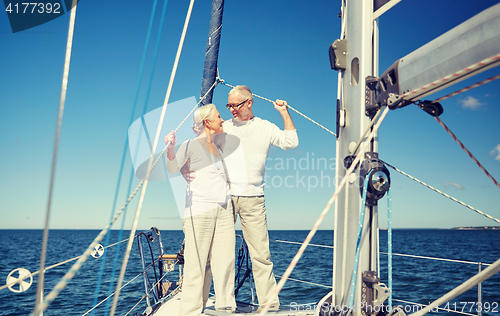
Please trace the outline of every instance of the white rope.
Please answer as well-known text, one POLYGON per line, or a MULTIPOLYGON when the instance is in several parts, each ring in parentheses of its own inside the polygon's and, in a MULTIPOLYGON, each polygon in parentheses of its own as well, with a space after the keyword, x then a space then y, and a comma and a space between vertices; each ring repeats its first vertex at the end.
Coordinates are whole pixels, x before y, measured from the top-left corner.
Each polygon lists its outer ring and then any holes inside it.
POLYGON ((446 294, 431 303, 419 311, 412 314, 409 316, 420 316, 424 315, 432 310, 433 306, 438 306, 443 304, 447 302, 468 290, 476 285, 481 282, 487 279, 497 273, 500 269, 500 258, 487 268, 466 281, 446 294))
MULTIPOLYGON (((472 264, 477 265, 481 264, 482 265, 486 265, 488 266, 492 264, 489 264, 478 262, 465 261, 461 260, 449 259, 433 257, 421 256, 416 255, 400 254, 394 253, 391 255, 396 256, 409 257, 414 258, 429 259, 433 260, 450 262, 461 263, 472 264)), ((379 253, 383 254, 387 254, 389 253, 381 252, 379 253)))
MULTIPOLYGON (((315 121, 297 110, 291 106, 287 104, 287 107, 303 117, 308 120, 320 127, 331 134, 335 136, 336 136, 336 133, 333 132, 324 126, 315 121)), ((273 103, 274 101, 271 100, 253 93, 252 94, 252 95, 263 100, 273 103)), ((235 86, 229 84, 224 81, 225 80, 219 79, 220 82, 225 85, 229 87, 234 88, 235 86)))
MULTIPOLYGON (((349 176, 354 170, 363 155, 364 150, 366 149, 377 132, 381 124, 388 112, 389 107, 386 107, 377 123, 375 125, 361 149, 360 152, 346 172, 339 185, 330 199, 303 243, 279 282, 273 294, 278 295, 306 248, 318 229, 323 220, 327 214, 333 203, 347 181, 349 176)), ((268 302, 259 315, 262 316, 266 314, 270 307, 271 302, 268 302)))
MULTIPOLYGON (((44 231, 42 245, 40 261, 40 267, 39 271, 45 271, 45 261, 47 252, 49 224, 52 199, 55 177, 55 173, 59 142, 61 131, 66 97, 72 48, 72 44, 74 31, 74 27, 76 15, 76 8, 77 0, 73 0, 73 8, 71 12, 68 31, 65 59, 62 82, 56 131, 52 163, 47 206, 44 231)), ((40 312, 40 304, 43 299, 44 283, 44 274, 43 272, 39 275, 34 312, 37 316, 40 312)))
POLYGON ((114 316, 119 297, 121 284, 122 284, 133 243, 132 236, 134 236, 137 228, 140 213, 142 208, 150 174, 151 173, 156 147, 158 143, 162 126, 171 92, 184 41, 192 11, 194 0, 191 0, 190 3, 185 21, 183 30, 178 47, 177 53, 166 94, 157 130, 153 144, 144 183, 139 200, 132 228, 130 234, 131 238, 128 243, 119 278, 117 285, 117 295, 115 295, 110 313, 110 316, 114 316))
POLYGON ((446 197, 455 202, 459 203, 459 204, 468 208, 471 210, 476 212, 481 215, 486 217, 491 220, 496 221, 494 222, 500 223, 500 220, 497 219, 463 202, 456 199, 456 198, 452 197, 445 193, 427 184, 395 167, 386 162, 382 161, 383 163, 398 172, 428 188, 446 197))

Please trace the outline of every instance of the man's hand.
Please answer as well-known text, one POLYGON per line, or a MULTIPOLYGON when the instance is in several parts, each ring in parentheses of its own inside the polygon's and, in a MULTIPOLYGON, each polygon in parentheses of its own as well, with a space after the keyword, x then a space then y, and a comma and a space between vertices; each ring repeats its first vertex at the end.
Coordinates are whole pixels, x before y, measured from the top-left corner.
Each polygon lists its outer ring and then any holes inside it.
POLYGON ((277 99, 273 104, 276 110, 277 110, 282 114, 288 113, 288 108, 287 103, 286 101, 277 99))
POLYGON ((288 111, 288 106, 286 101, 277 99, 275 102, 273 102, 275 108, 281 115, 283 119, 284 123, 284 129, 287 130, 295 130, 295 127, 288 111))
POLYGON ((189 169, 188 167, 190 160, 190 158, 188 158, 186 162, 182 168, 180 170, 181 173, 186 181, 186 182, 190 183, 191 182, 195 179, 195 174, 194 176, 195 170, 193 169, 189 169))

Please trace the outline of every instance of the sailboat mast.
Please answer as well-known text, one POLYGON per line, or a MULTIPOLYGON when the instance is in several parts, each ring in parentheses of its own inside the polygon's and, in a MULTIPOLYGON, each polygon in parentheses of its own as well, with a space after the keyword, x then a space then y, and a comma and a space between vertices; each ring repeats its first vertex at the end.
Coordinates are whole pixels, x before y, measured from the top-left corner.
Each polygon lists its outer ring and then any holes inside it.
POLYGON ((201 105, 204 105, 212 103, 213 89, 211 89, 217 77, 217 65, 220 41, 221 34, 224 0, 213 0, 209 32, 206 49, 202 83, 200 99, 207 94, 207 96, 201 101, 201 105))
MULTIPOLYGON (((339 70, 339 93, 337 103, 338 136, 336 146, 336 167, 337 185, 340 183, 355 156, 362 154, 362 162, 365 158, 365 152, 378 153, 378 137, 374 138, 362 153, 364 138, 360 146, 356 146, 363 137, 371 121, 366 112, 366 102, 372 92, 367 90, 366 77, 378 75, 378 21, 373 19, 374 1, 358 1, 342 0, 342 37, 334 43, 330 49, 332 68, 339 70)), ((363 176, 358 165, 336 200, 335 207, 333 282, 333 290, 330 302, 334 307, 352 308, 352 315, 366 315, 360 307, 366 300, 362 298, 362 278, 365 271, 375 271, 378 276, 378 218, 376 205, 366 205, 361 236, 358 244, 358 232, 362 202, 361 188, 363 187, 363 176), (356 247, 359 243, 359 261, 355 264, 356 247), (352 283, 355 284, 353 299, 351 297, 352 283), (357 273, 353 272, 357 265, 357 273)))

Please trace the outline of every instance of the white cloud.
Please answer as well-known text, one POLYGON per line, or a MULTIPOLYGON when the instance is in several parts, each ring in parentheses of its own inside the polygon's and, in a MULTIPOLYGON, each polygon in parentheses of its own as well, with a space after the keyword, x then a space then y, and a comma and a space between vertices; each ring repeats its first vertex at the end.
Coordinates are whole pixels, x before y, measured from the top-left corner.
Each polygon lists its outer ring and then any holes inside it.
POLYGON ((496 155, 495 160, 499 160, 500 162, 500 144, 496 144, 498 145, 490 152, 490 155, 496 155))
POLYGON ((469 96, 464 99, 459 100, 460 105, 465 109, 475 110, 479 108, 479 107, 484 104, 482 103, 477 99, 471 96, 469 96))
POLYGON ((465 187, 456 183, 445 183, 445 188, 450 187, 448 186, 453 186, 460 190, 463 190, 464 188, 465 187))

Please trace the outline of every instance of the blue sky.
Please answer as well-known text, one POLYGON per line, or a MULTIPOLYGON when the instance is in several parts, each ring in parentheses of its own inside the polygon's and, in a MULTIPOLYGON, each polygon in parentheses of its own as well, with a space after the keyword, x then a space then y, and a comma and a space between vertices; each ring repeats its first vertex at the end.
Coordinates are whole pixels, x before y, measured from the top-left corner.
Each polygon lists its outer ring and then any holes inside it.
MULTIPOLYGON (((103 228, 109 220, 123 147, 126 139, 144 42, 153 1, 104 1, 82 0, 78 5, 68 91, 61 138, 50 228, 103 228)), ((340 34, 340 1, 226 1, 219 60, 220 76, 230 84, 247 84, 255 93, 271 99, 286 99, 290 105, 335 131, 335 105, 338 73, 329 68, 328 47, 340 34)), ((6 13, 0 13, 0 149, 0 228, 42 228, 44 223, 58 103, 60 90, 69 14, 37 27, 12 34, 6 13)), ((500 218, 498 189, 467 156, 436 121, 413 105, 389 113, 380 130, 380 157, 406 172, 495 217, 500 218)), ((335 189, 330 180, 334 178, 335 137, 292 112, 300 142, 299 147, 290 151, 271 150, 267 176, 266 201, 269 229, 310 229, 335 189), (282 181, 288 176, 292 180, 287 188, 282 181), (281 169, 280 161, 290 162, 281 169)), ((380 67, 381 73, 395 61, 498 1, 489 0, 471 1, 453 0, 421 1, 404 0, 380 18, 380 67)), ((493 82, 442 102, 444 113, 441 118, 495 177, 500 179, 500 108, 498 104, 500 82, 493 82)), ((445 198, 392 171, 393 226, 397 228, 441 228, 491 225, 495 223, 445 198)), ((210 1, 197 1, 194 8, 170 101, 176 101, 199 95, 210 14, 210 1)), ((169 1, 166 17, 147 112, 162 106, 189 1, 169 1)), ((150 182, 138 228, 182 229, 169 182, 150 182)), ((159 0, 135 118, 139 118, 143 108, 162 3, 159 0)), ((255 100, 254 114, 283 126, 281 118, 269 102, 255 100)), ((429 97, 433 99, 497 74, 499 69, 493 69, 429 97)), ((224 119, 230 119, 230 114, 224 107, 229 87, 218 86, 213 99, 224 119)), ((124 202, 131 163, 128 155, 118 205, 124 202)), ((386 199, 379 204, 381 227, 385 227, 386 199)), ((321 228, 333 229, 333 207, 321 228)), ((129 227, 138 199, 131 203, 125 227, 129 227)))

